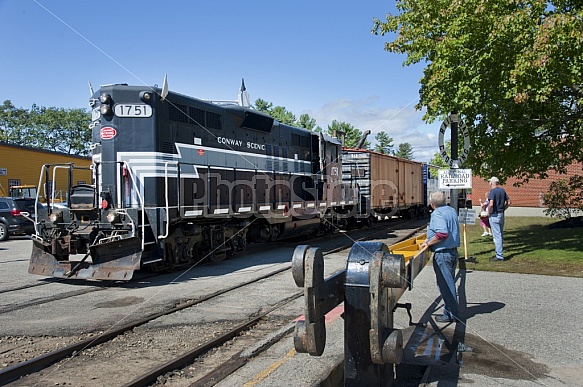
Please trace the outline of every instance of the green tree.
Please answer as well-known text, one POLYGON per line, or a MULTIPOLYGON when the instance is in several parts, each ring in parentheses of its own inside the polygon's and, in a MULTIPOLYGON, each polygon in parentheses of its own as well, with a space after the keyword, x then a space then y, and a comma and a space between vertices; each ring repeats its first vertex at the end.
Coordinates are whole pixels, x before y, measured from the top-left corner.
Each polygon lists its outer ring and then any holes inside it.
POLYGON ((572 215, 578 212, 583 212, 583 176, 575 175, 570 177, 568 181, 564 179, 552 182, 549 188, 549 192, 544 195, 545 204, 546 204, 548 208, 544 210, 545 214, 554 217, 571 218, 572 215))
POLYGON ((381 131, 375 135, 375 139, 377 143, 374 149, 377 152, 385 154, 393 154, 393 138, 383 131, 381 131))
MULTIPOLYGON (((354 148, 359 142, 362 136, 362 132, 349 123, 343 122, 339 122, 334 119, 328 127, 328 133, 333 136, 336 132, 337 137, 339 137, 338 133, 343 131, 344 135, 344 146, 348 148, 354 148)), ((370 149, 370 143, 367 139, 362 147, 364 149, 370 149)))
POLYGON ((90 113, 83 109, 68 109, 52 107, 40 107, 34 104, 30 110, 14 107, 11 101, 6 100, 0 109, 0 141, 54 151, 78 155, 86 155, 90 154, 89 145, 91 140, 90 119, 90 113))
POLYGON ((14 144, 21 145, 31 142, 35 138, 29 133, 30 123, 30 114, 28 110, 21 108, 16 108, 10 100, 5 100, 3 104, 0 108, 0 141, 14 144))
POLYGON ((411 160, 413 159, 413 149, 410 143, 404 142, 406 143, 403 143, 399 144, 397 151, 395 152, 395 156, 406 159, 411 160))
POLYGON ((316 125, 316 120, 308 115, 309 114, 302 114, 299 119, 297 123, 297 126, 312 131, 315 129, 316 125))
POLYGON ((289 125, 296 125, 296 118, 294 114, 282 106, 275 106, 270 102, 260 99, 255 100, 255 108, 259 111, 268 114, 277 120, 278 122, 289 125))
MULTIPOLYGON (((438 169, 449 169, 449 165, 444 161, 440 153, 436 152, 430 162, 428 163, 432 166, 429 167, 431 175, 436 177, 438 173, 438 169)), ((448 155, 451 155, 451 141, 447 141, 445 144, 445 149, 448 155)))
POLYGON ((264 100, 259 98, 255 102, 255 109, 261 112, 268 114, 273 106, 273 104, 264 100))
MULTIPOLYGON (((432 165, 429 168, 432 175, 437 177, 438 169, 449 169, 450 167, 445 161, 442 156, 440 152, 436 152, 428 164, 432 165)), ((449 157, 452 154, 451 149, 451 141, 446 141, 444 145, 446 153, 449 157)), ((460 138, 458 140, 458 155, 460 155, 463 150, 463 139, 460 134, 460 138)), ((460 167, 466 168, 465 164, 460 167)))
POLYGON ((270 111, 270 115, 274 118, 279 122, 285 124, 294 126, 296 122, 296 118, 294 114, 283 107, 281 106, 274 106, 270 111))
POLYGON ((391 34, 395 39, 386 43, 385 48, 389 52, 407 54, 405 65, 427 62, 421 82, 418 109, 426 108, 425 119, 429 122, 442 118, 457 109, 466 123, 472 137, 473 147, 466 164, 479 176, 488 176, 494 174, 505 177, 515 176, 523 181, 533 177, 546 177, 549 166, 561 172, 575 160, 581 160, 583 155, 583 35, 583 2, 568 0, 490 0, 469 0, 461 2, 443 2, 431 0, 398 0, 397 5, 398 15, 387 14, 385 22, 375 18, 372 32, 379 35, 391 34))

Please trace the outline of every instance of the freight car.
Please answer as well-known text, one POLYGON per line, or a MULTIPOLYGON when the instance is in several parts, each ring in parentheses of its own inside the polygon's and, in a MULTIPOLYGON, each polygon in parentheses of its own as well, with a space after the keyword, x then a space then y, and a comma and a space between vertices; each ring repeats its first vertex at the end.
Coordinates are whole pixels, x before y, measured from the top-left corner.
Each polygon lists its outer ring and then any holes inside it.
MULTIPOLYGON (((93 183, 68 186, 68 208, 57 208, 49 199, 44 209, 37 211, 29 273, 55 277, 129 280, 135 270, 146 267, 156 270, 173 269, 190 265, 202 259, 217 261, 243 250, 248 241, 263 242, 335 227, 347 217, 353 217, 359 203, 355 183, 342 181, 341 142, 329 136, 282 124, 267 115, 250 108, 243 83, 238 103, 214 103, 168 91, 166 83, 161 89, 120 84, 103 86, 91 96, 92 118, 92 159, 93 183)), ((38 188, 49 186, 56 172, 66 171, 73 183, 76 170, 73 164, 61 165, 48 164, 43 167, 38 188)))
POLYGON ((358 187, 359 197, 356 219, 369 223, 373 220, 393 216, 403 216, 411 218, 427 215, 427 164, 363 149, 343 149, 342 168, 343 181, 348 184, 354 184, 358 187))

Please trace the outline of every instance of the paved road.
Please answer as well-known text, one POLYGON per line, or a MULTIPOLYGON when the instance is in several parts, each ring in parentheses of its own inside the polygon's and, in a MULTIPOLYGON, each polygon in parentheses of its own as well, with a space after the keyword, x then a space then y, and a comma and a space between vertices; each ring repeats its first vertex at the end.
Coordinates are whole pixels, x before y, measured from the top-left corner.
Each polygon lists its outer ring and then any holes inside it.
MULTIPOLYGON (((583 326, 581 322, 583 315, 583 278, 573 278, 473 271, 470 263, 467 270, 459 273, 458 283, 460 300, 463 307, 463 320, 455 329, 463 335, 465 343, 475 350, 471 353, 465 353, 462 357, 463 363, 461 369, 448 370, 444 367, 441 372, 431 373, 429 380, 432 386, 490 386, 494 385, 511 386, 583 386, 583 326)), ((426 309, 416 307, 413 312, 413 317, 426 322, 439 299, 432 268, 429 264, 425 271, 420 274, 416 289, 406 294, 402 301, 411 302, 416 306, 427 305, 426 309)))
MULTIPOLYGON (((409 328, 406 311, 398 310, 395 314, 395 326, 405 330, 406 358, 408 362, 433 364, 424 385, 444 387, 457 386, 479 387, 502 386, 524 387, 547 386, 583 386, 583 329, 581 321, 583 314, 583 279, 573 278, 473 271, 470 263, 468 270, 459 272, 458 283, 464 321, 455 325, 436 324, 431 317, 440 312, 437 307, 441 303, 431 262, 417 277, 413 291, 405 293, 400 302, 412 302, 413 321, 427 323, 427 328, 409 328), (451 360, 447 348, 455 333, 473 352, 463 353, 461 367, 451 360)), ((293 341, 291 337, 275 346, 269 351, 223 381, 220 386, 241 385, 252 380, 254 386, 284 386, 291 380, 295 386, 313 386, 343 359, 343 320, 334 316, 327 327, 326 350, 321 358, 293 352, 293 341)), ((400 379, 398 387, 419 386, 419 381, 412 383, 400 379)))
MULTIPOLYGON (((583 386, 583 323, 583 279, 573 278, 473 271, 470 263, 467 271, 461 271, 458 280, 460 298, 464 312, 464 323, 456 326, 433 325, 431 317, 440 301, 431 264, 417 277, 413 291, 405 293, 400 302, 412 302, 414 321, 429 322, 427 329, 408 328, 406 311, 400 310, 395 314, 396 325, 407 330, 408 356, 421 360, 432 338, 442 337, 449 341, 455 330, 474 351, 463 355, 461 368, 450 364, 433 367, 427 381, 430 386, 517 386, 583 386)), ((279 343, 263 356, 250 362, 256 368, 246 367, 224 382, 247 382, 260 375, 265 375, 256 386, 288 385, 291 379, 296 386, 309 386, 322 374, 322 360, 329 366, 342 359, 342 318, 331 319, 326 350, 322 359, 291 352, 293 345, 291 338, 279 343)), ((16 238, 0 243, 0 288, 39 281, 42 277, 28 275, 26 271, 31 241, 16 238)), ((0 316, 0 334, 58 334, 57 322, 49 319, 39 323, 39 314, 44 308, 29 308, 29 310, 0 316)), ((232 278, 236 277, 235 273, 245 272, 248 277, 251 262, 235 259, 219 265, 202 268, 175 282, 165 282, 172 287, 173 292, 163 292, 156 302, 149 301, 150 308, 169 301, 170 295, 190 282, 200 285, 201 281, 210 282, 209 271, 218 269, 232 272, 232 278)), ((124 290, 127 296, 131 295, 148 299, 148 294, 139 294, 152 287, 164 289, 163 280, 124 290)), ((111 299, 111 289, 93 294, 86 300, 91 305, 111 299)), ((285 263, 273 258, 267 266, 285 263)), ((89 310, 94 322, 101 320, 89 310)), ((329 256, 326 265, 335 258, 329 256)), ((252 263, 261 266, 260 260, 252 263)))

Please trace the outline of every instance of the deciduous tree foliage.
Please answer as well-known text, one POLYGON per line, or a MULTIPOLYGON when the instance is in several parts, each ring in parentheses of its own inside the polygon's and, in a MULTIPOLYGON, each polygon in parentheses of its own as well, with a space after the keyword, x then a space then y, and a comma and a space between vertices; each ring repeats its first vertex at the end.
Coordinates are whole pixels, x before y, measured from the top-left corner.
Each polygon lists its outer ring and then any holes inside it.
POLYGON ((385 22, 375 18, 372 32, 394 38, 384 46, 388 52, 407 54, 405 65, 426 61, 420 89, 420 99, 417 108, 426 108, 425 119, 429 122, 443 118, 456 108, 467 125, 472 139, 472 151, 465 165, 481 176, 497 175, 503 178, 514 176, 524 181, 537 176, 545 177, 547 169, 552 168, 562 172, 574 160, 583 160, 583 2, 574 0, 463 0, 398 0, 397 5, 398 15, 387 14, 385 22))
MULTIPOLYGON (((429 162, 430 166, 429 169, 433 177, 438 175, 438 170, 441 169, 448 169, 450 168, 448 164, 444 161, 440 153, 438 151, 429 162)), ((446 141, 445 144, 445 149, 448 155, 451 155, 451 141, 446 141)))
POLYGON ((8 143, 78 155, 88 155, 91 138, 91 130, 89 129, 90 113, 83 109, 68 109, 52 107, 41 107, 34 104, 30 110, 16 107, 7 99, 0 108, 0 140, 8 143))

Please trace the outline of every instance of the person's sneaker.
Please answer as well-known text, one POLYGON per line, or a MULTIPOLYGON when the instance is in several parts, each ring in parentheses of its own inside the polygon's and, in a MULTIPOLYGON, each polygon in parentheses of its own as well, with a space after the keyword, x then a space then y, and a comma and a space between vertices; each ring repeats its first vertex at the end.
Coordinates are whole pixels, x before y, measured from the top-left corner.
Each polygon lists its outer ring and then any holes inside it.
POLYGON ((494 235, 491 233, 487 233, 487 235, 492 236, 494 235))
POLYGON ((496 257, 493 257, 488 260, 490 261, 503 262, 504 260, 505 259, 500 259, 496 257))
POLYGON ((481 235, 482 237, 490 235, 489 233, 485 232, 481 235))
POLYGON ((454 318, 448 317, 444 315, 439 315, 435 317, 435 321, 441 323, 451 323, 455 321, 455 319, 454 318))

